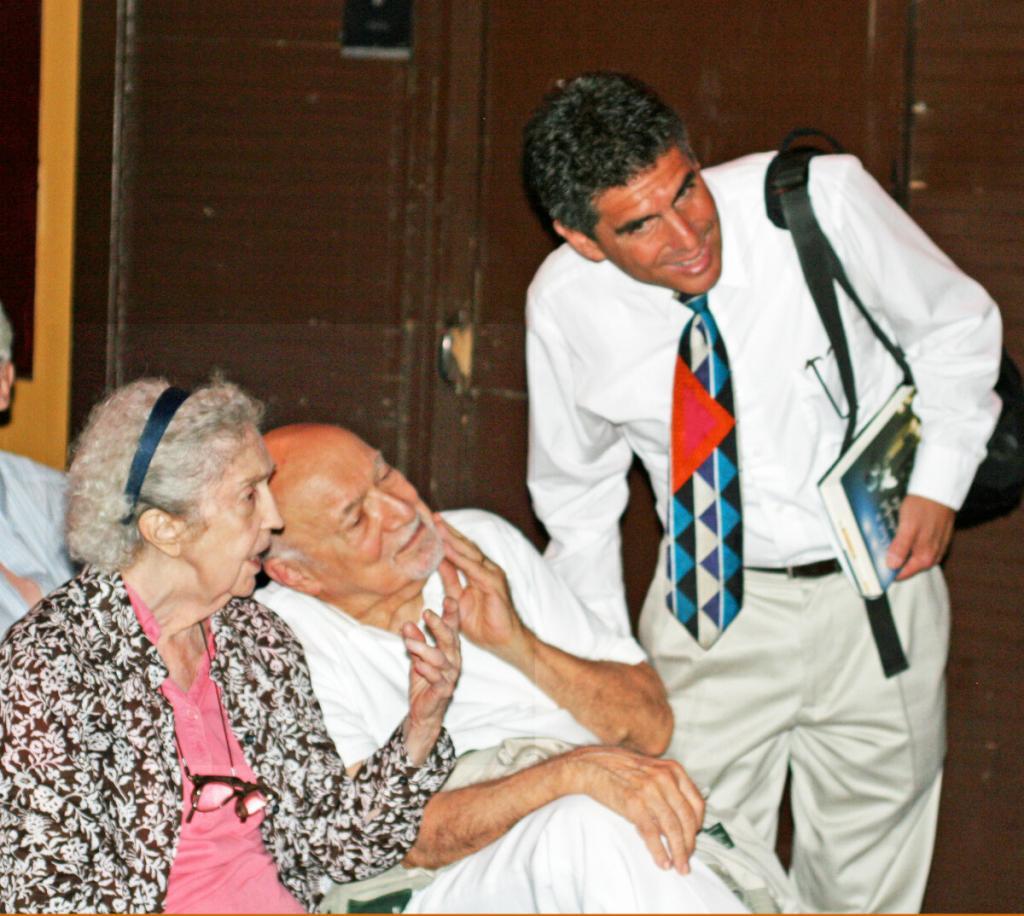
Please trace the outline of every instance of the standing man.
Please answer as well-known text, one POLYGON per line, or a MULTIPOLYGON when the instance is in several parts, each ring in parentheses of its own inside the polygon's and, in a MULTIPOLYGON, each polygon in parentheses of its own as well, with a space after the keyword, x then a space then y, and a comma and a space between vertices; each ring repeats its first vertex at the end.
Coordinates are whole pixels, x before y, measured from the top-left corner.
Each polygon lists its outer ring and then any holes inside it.
MULTIPOLYGON (((0 451, 0 636, 44 595, 71 577, 73 571, 64 546, 64 514, 65 482, 64 475, 24 457, 0 451)), ((0 304, 0 413, 9 409, 15 376, 15 369, 12 358, 13 329, 0 304)))
MULTIPOLYGON (((788 232, 774 228, 766 216, 763 187, 770 153, 753 155, 703 171, 690 149, 682 119, 640 81, 614 73, 591 73, 560 84, 536 112, 524 132, 527 183, 566 243, 547 257, 530 286, 527 307, 527 358, 531 408, 529 483, 535 509, 553 538, 545 556, 589 607, 623 632, 627 631, 618 524, 628 498, 626 474, 635 453, 646 466, 667 531, 640 623, 640 637, 669 690, 677 725, 670 749, 715 803, 740 809, 773 843, 786 769, 792 770, 793 875, 807 905, 825 911, 914 911, 920 907, 931 859, 944 753, 944 684, 950 608, 938 564, 999 409, 993 386, 1000 353, 1000 319, 992 299, 944 256, 850 155, 817 157, 810 167, 810 193, 820 221, 866 306, 903 347, 915 375, 922 440, 888 561, 902 570, 888 597, 910 669, 885 678, 862 600, 842 572, 815 483, 839 455, 847 414, 838 369, 788 232)), ((863 418, 871 417, 898 384, 902 374, 851 303, 839 294, 863 418)))

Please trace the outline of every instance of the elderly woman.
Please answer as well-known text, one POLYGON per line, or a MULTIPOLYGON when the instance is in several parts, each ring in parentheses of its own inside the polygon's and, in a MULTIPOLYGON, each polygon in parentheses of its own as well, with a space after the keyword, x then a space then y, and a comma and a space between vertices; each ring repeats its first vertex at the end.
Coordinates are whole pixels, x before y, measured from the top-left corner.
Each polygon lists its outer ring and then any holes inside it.
POLYGON ((263 408, 234 385, 217 381, 189 393, 148 378, 122 387, 93 411, 70 470, 68 538, 71 554, 88 565, 80 575, 48 596, 10 630, 0 648, 0 908, 5 911, 300 912, 317 906, 327 877, 341 882, 369 876, 399 861, 415 839, 424 804, 450 772, 454 752, 440 724, 459 671, 458 607, 448 598, 442 617, 426 614, 434 645, 413 625, 404 632, 410 660, 409 712, 386 744, 351 774, 328 737, 299 643, 277 617, 249 598, 271 530, 281 522, 267 484, 273 467, 257 430, 263 408))

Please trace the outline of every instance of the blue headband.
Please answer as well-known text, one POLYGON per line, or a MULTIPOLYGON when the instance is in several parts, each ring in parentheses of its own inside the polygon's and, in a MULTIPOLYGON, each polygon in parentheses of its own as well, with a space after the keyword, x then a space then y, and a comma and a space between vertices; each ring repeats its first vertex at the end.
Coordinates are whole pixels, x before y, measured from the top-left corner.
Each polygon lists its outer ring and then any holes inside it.
POLYGON ((129 511, 122 520, 123 525, 130 523, 139 500, 142 486, 155 452, 166 430, 178 409, 192 392, 172 386, 164 390, 154 404, 139 439, 138 445, 132 461, 128 478, 124 492, 129 504, 129 511))

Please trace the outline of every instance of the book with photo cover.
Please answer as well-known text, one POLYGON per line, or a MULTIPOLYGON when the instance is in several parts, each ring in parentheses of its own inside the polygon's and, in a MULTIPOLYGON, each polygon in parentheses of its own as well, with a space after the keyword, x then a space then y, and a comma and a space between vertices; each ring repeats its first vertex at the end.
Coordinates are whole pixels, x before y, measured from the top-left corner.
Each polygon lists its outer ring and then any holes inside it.
POLYGON ((920 435, 920 424, 911 407, 916 389, 909 385, 901 385, 855 438, 849 447, 819 481, 818 488, 837 541, 843 554, 844 564, 862 596, 870 598, 881 596, 899 572, 887 567, 885 559, 897 526, 899 509, 906 492, 920 435))

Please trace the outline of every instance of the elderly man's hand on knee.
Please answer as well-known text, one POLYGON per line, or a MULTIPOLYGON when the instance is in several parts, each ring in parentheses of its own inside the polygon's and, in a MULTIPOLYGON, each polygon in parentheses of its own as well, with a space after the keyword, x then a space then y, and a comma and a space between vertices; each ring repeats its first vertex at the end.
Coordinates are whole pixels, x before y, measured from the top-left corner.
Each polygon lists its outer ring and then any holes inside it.
POLYGON ((631 821, 643 839, 657 865, 662 868, 674 868, 683 875, 689 872, 689 858, 695 849, 696 836, 703 821, 704 799, 682 766, 675 761, 647 756, 617 747, 589 746, 576 749, 559 758, 567 784, 565 794, 585 794, 631 821))

